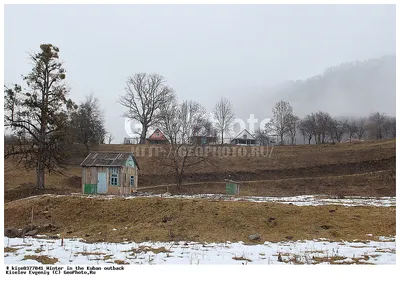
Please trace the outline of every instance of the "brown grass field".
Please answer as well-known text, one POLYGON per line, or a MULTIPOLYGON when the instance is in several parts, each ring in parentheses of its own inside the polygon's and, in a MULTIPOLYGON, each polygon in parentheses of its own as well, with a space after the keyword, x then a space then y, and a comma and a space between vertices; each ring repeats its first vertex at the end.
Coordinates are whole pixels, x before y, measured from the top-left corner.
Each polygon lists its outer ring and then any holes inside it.
MULTIPOLYGON (((223 157, 209 157, 211 165, 203 164, 187 171, 184 181, 185 185, 179 190, 174 189, 174 174, 163 165, 160 157, 149 156, 150 145, 140 145, 139 148, 146 153, 137 157, 140 166, 139 177, 139 188, 145 188, 157 186, 153 191, 179 193, 220 193, 224 191, 224 180, 228 178, 242 182, 241 190, 243 195, 274 196, 288 196, 306 194, 354 195, 365 196, 395 196, 395 150, 396 144, 395 140, 386 140, 382 141, 368 141, 361 143, 347 143, 332 145, 314 145, 280 146, 274 147, 270 157, 235 157, 231 156, 223 157)), ((4 171, 5 187, 5 202, 33 195, 32 186, 35 181, 35 171, 28 172, 16 167, 14 161, 6 158, 4 171)), ((46 181, 47 189, 41 193, 69 194, 75 192, 81 192, 80 184, 81 170, 78 164, 85 158, 81 156, 73 159, 74 165, 70 165, 63 175, 54 174, 46 175, 46 181)), ((95 150, 102 151, 130 151, 137 152, 138 145, 101 145, 95 150)))
MULTIPOLYGON (((73 196, 54 197, 44 196, 16 200, 38 194, 32 191, 35 180, 35 172, 16 167, 13 159, 6 159, 4 172, 5 188, 5 228, 12 227, 23 228, 31 223, 32 207, 34 212, 34 224, 39 225, 50 223, 57 226, 55 233, 85 238, 89 241, 120 241, 131 240, 138 241, 155 240, 164 241, 185 240, 214 242, 247 240, 247 235, 257 233, 261 235, 261 240, 280 241, 287 239, 310 239, 323 237, 333 240, 367 239, 366 234, 372 232, 374 238, 379 235, 395 235, 395 207, 294 206, 285 204, 196 200, 185 199, 147 198, 105 200, 73 196), (275 217, 276 224, 272 225, 267 221, 275 217)), ((396 196, 395 174, 396 140, 384 140, 350 144, 322 145, 304 145, 275 147, 270 157, 210 157, 212 164, 199 166, 187 172, 183 185, 178 191, 174 186, 174 175, 163 166, 160 157, 143 154, 136 156, 140 166, 139 177, 139 187, 152 192, 169 192, 177 194, 224 193, 224 180, 229 177, 241 182, 241 195, 268 196, 290 196, 308 194, 324 194, 336 196, 396 196)), ((46 175, 46 189, 40 193, 64 194, 81 193, 81 171, 79 164, 84 157, 75 157, 63 175, 56 174, 46 175)), ((137 151, 137 145, 100 145, 98 151, 137 151)), ((140 148, 148 152, 150 147, 143 144, 140 148)))
POLYGON ((90 242, 101 241, 115 242, 130 241, 140 242, 145 241, 192 241, 209 242, 240 241, 251 242, 246 238, 251 234, 258 233, 261 237, 261 241, 270 241, 274 242, 291 239, 295 240, 302 239, 327 238, 334 241, 359 239, 364 240, 372 238, 365 235, 371 233, 375 237, 381 235, 386 236, 395 235, 396 224, 394 207, 360 207, 328 206, 299 206, 269 203, 236 202, 181 199, 154 198, 116 199, 111 200, 70 196, 57 197, 43 196, 30 199, 13 201, 6 204, 4 214, 6 227, 14 227, 21 228, 31 223, 33 207, 33 221, 34 225, 55 224, 58 228, 55 232, 64 234, 66 238, 75 236, 83 238, 90 242))

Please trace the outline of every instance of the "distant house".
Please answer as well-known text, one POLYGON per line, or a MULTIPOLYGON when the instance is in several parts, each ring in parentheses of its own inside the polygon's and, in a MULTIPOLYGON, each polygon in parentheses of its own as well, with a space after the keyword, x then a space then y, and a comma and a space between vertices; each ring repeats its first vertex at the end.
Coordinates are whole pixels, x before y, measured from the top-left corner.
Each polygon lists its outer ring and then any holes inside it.
POLYGON ((217 140, 217 137, 215 136, 192 136, 191 139, 192 144, 197 145, 203 145, 216 144, 217 140))
POLYGON ((236 145, 256 145, 256 141, 255 137, 251 134, 245 128, 243 131, 239 133, 236 137, 232 139, 230 143, 236 145))
POLYGON ((169 140, 167 138, 161 130, 157 128, 146 140, 146 143, 149 144, 169 144, 169 140))
POLYGON ((133 153, 101 152, 91 152, 80 165, 82 168, 82 191, 86 194, 107 194, 124 195, 129 194, 137 188, 138 184, 138 172, 139 166, 135 158, 133 153))

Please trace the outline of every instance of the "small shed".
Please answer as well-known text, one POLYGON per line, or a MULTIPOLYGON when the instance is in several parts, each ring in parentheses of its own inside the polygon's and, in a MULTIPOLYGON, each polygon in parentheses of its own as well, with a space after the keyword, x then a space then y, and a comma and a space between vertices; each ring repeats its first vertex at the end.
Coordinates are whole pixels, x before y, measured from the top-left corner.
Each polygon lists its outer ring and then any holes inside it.
POLYGON ((158 128, 146 139, 146 143, 149 144, 169 144, 169 142, 167 138, 163 132, 159 129, 158 128))
POLYGON ((105 194, 124 195, 129 194, 138 188, 138 172, 139 166, 133 153, 127 152, 123 153, 117 152, 91 152, 80 165, 82 168, 82 191, 86 194, 105 194))
POLYGON ((256 140, 254 136, 248 131, 245 129, 244 129, 233 139, 231 140, 231 144, 238 145, 256 145, 256 140))
POLYGON ((229 195, 238 195, 240 190, 240 186, 239 182, 237 182, 230 180, 226 180, 226 193, 229 195))

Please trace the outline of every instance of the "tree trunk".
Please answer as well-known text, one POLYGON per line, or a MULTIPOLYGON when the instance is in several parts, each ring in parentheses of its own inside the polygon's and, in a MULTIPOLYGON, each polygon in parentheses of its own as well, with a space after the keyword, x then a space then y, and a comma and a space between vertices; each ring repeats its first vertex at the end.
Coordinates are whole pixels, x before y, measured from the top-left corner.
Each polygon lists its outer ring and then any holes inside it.
POLYGON ((222 129, 221 138, 221 144, 224 144, 224 132, 222 129))
POLYGON ((44 188, 45 178, 44 180, 45 173, 44 168, 44 164, 41 156, 38 157, 37 172, 37 176, 36 181, 37 179, 36 188, 38 190, 43 190, 44 188))
POLYGON ((146 140, 147 126, 144 126, 143 125, 141 134, 140 139, 140 144, 145 144, 146 140))

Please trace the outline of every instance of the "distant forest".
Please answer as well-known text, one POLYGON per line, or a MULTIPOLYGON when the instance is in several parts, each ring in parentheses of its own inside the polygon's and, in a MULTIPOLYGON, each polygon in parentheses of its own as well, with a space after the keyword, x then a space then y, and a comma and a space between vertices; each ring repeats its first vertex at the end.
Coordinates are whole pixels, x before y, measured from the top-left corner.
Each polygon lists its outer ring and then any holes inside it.
POLYGON ((347 62, 333 67, 327 68, 322 74, 314 76, 304 80, 289 81, 273 89, 269 90, 272 97, 267 104, 274 104, 280 100, 284 100, 289 101, 298 115, 303 116, 311 112, 320 110, 328 112, 334 116, 359 116, 368 115, 376 111, 384 112, 389 115, 395 115, 396 83, 396 56, 393 55, 364 61, 347 62))

